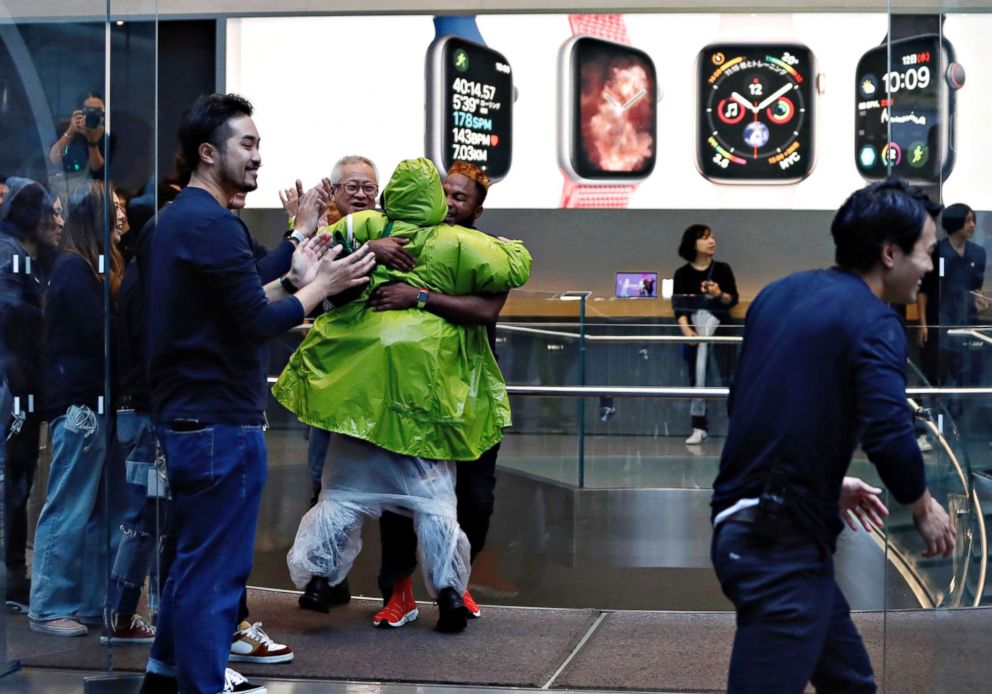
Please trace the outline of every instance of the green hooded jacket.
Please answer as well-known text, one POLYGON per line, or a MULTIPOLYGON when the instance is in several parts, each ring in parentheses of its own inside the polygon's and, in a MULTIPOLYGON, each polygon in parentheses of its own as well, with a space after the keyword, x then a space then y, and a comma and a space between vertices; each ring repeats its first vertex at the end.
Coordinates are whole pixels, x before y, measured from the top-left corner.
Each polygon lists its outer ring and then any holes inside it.
MULTIPOLYGON (((441 460, 474 460, 502 439, 502 429, 512 424, 504 381, 488 344, 485 326, 458 326, 421 309, 374 311, 365 305, 369 293, 379 285, 396 280, 448 295, 502 292, 525 284, 531 271, 532 257, 520 242, 503 242, 473 229, 443 224, 448 206, 438 173, 430 159, 401 161, 384 191, 384 212, 366 211, 351 214, 355 246, 388 234, 410 240, 404 248, 417 259, 413 271, 401 272, 377 265, 366 291, 357 299, 320 316, 287 365, 273 390, 276 399, 306 424, 362 439, 399 454, 441 460)), ((324 231, 344 237, 347 227, 347 217, 324 231)))

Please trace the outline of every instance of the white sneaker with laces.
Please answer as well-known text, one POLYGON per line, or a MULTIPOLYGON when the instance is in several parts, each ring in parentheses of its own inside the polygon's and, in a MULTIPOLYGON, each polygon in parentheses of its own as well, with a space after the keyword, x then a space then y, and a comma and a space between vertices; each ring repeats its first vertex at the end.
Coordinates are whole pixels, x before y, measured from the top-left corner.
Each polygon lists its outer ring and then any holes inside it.
POLYGON ((933 446, 929 441, 926 434, 921 434, 917 439, 917 444, 921 452, 925 453, 933 451, 933 446))
POLYGON ((700 445, 708 436, 707 431, 699 428, 694 428, 690 436, 685 441, 685 445, 700 445))
POLYGON ((280 663, 292 661, 294 657, 293 649, 287 645, 274 642, 261 627, 261 622, 250 623, 243 620, 233 637, 230 652, 229 661, 238 662, 250 662, 264 664, 280 663))
POLYGON ((243 694, 267 694, 267 687, 263 685, 257 685, 253 684, 245 677, 233 669, 227 668, 225 672, 225 684, 224 688, 220 694, 234 693, 243 694))

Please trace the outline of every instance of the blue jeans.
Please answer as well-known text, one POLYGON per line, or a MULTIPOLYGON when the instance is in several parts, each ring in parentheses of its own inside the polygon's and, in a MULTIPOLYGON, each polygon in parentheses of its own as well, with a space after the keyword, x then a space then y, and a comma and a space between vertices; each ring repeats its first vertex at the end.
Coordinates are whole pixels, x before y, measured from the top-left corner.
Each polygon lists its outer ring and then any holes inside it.
POLYGON ((262 489, 267 475, 267 459, 261 426, 213 425, 190 431, 177 431, 165 424, 156 429, 165 454, 173 502, 173 529, 176 552, 162 594, 157 633, 146 670, 177 679, 182 694, 214 694, 221 692, 241 595, 250 572, 262 489))
POLYGON ((309 435, 307 460, 314 500, 318 496, 321 490, 321 479, 326 458, 330 439, 330 432, 316 427, 309 427, 309 435))
POLYGON ((117 414, 117 439, 124 453, 126 487, 124 495, 124 515, 120 530, 120 543, 111 570, 105 609, 110 614, 130 615, 136 611, 145 579, 151 570, 152 577, 149 601, 151 608, 155 605, 158 594, 156 587, 158 562, 153 562, 157 547, 164 546, 160 540, 168 533, 169 511, 169 499, 158 496, 149 496, 148 481, 150 473, 165 476, 164 460, 156 466, 157 438, 147 413, 130 410, 119 410, 117 414))
POLYGON ((96 414, 87 407, 73 405, 64 414, 51 421, 52 457, 46 498, 35 533, 29 617, 34 620, 46 621, 74 616, 96 620, 101 617, 106 591, 108 559, 108 533, 106 507, 101 481, 106 461, 106 418, 96 414))
POLYGON ((832 557, 829 552, 789 523, 772 542, 756 538, 751 524, 726 520, 715 529, 711 549, 711 558, 724 594, 735 604, 737 624, 728 680, 728 693, 750 692, 764 694, 801 694, 810 681, 819 692, 874 693, 876 688, 868 654, 850 617, 849 607, 834 579, 832 557))

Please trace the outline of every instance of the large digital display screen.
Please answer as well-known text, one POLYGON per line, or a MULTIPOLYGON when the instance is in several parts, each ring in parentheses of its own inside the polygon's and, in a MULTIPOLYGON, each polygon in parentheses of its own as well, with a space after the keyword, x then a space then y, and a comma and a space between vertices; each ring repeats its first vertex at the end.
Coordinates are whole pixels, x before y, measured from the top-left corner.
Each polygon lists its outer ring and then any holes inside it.
POLYGON ((465 161, 476 165, 493 180, 503 179, 509 171, 512 155, 512 130, 513 84, 511 68, 506 58, 496 50, 457 37, 446 37, 432 45, 427 57, 428 95, 427 152, 443 172, 455 161, 465 161))
POLYGON ((814 132, 816 70, 811 49, 797 44, 712 44, 701 50, 698 60, 698 94, 699 122, 697 130, 698 166, 702 174, 712 181, 745 182, 796 182, 806 177, 812 170, 815 159, 814 132))
MULTIPOLYGON (((789 209, 834 210, 872 175, 859 161, 859 145, 872 144, 879 159, 885 146, 880 109, 864 109, 868 115, 860 116, 862 72, 895 86, 896 138, 907 174, 916 171, 902 142, 928 105, 924 94, 947 73, 931 47, 930 62, 902 65, 903 58, 928 50, 893 42, 893 68, 884 63, 889 20, 885 12, 803 12, 761 15, 734 28, 734 14, 642 12, 624 15, 630 46, 600 40, 574 36, 567 14, 481 14, 475 18, 487 50, 500 54, 510 68, 511 94, 500 94, 500 84, 476 77, 461 83, 450 65, 446 70, 444 112, 435 120, 426 97, 425 58, 437 39, 430 14, 231 18, 226 21, 226 75, 222 90, 244 94, 255 106, 254 119, 263 139, 259 189, 247 197, 249 207, 279 207, 278 192, 301 178, 306 186, 316 184, 342 155, 360 154, 376 162, 382 186, 400 160, 424 155, 426 133, 437 121, 436 158, 442 168, 458 144, 465 156, 485 152, 490 176, 511 153, 512 163, 485 199, 487 209, 557 208, 562 204, 564 149, 579 168, 605 184, 638 181, 627 206, 634 209, 789 209), (745 68, 744 62, 764 62, 767 55, 780 60, 803 77, 802 86, 820 84, 811 131, 816 167, 797 183, 811 153, 800 102, 807 95, 784 76, 785 68, 745 68), (615 94, 612 73, 595 68, 623 57, 620 70, 637 64, 637 55, 647 56, 654 69, 638 87, 639 72, 615 94), (707 83, 718 68, 706 54, 701 78, 699 52, 726 36, 729 23, 736 41, 723 43, 724 65, 739 55, 746 60, 707 83), (493 85, 500 116, 454 107, 485 92, 468 83, 493 85), (586 75, 560 80, 562 47, 576 39, 586 75), (752 42, 747 27, 772 23, 787 26, 760 56, 728 49, 767 39, 769 32, 757 28, 752 42), (568 126, 562 122, 560 83, 595 82, 587 88, 584 112, 578 87, 570 102, 568 126), (799 52, 787 51, 801 62, 793 66, 782 51, 787 44, 805 46, 815 58, 815 69, 799 52), (307 70, 289 69, 289 65, 327 65, 328 79, 318 84, 307 70), (499 119, 512 108, 511 147, 506 147, 499 119), (748 163, 713 162, 720 153, 708 140, 748 163), (619 112, 618 131, 592 119, 619 112), (714 92, 701 112, 699 90, 714 92), (755 144, 760 154, 775 145, 773 155, 754 161, 755 144), (701 146, 706 148, 706 174, 700 175, 701 146), (656 124, 648 153, 650 108, 656 124), (789 89, 765 106, 764 100, 789 84, 789 89), (764 96, 749 94, 756 76, 764 96), (749 185, 733 185, 734 170, 749 185), (567 130, 571 139, 562 147, 560 134, 567 130), (699 128, 708 134, 702 141, 694 135, 699 128), (291 63, 272 56, 293 56, 291 63)), ((953 118, 955 167, 942 183, 943 198, 979 204, 988 194, 987 162, 992 161, 992 98, 992 70, 987 59, 992 15, 947 13, 942 35, 968 73, 968 83, 957 92, 953 118)), ((931 160, 917 180, 938 171, 931 160)), ((467 52, 470 71, 479 63, 467 52)), ((929 141, 910 134, 910 143, 929 141)), ((494 68, 494 79, 508 77, 494 68)))
POLYGON ((869 180, 882 179, 891 174, 916 181, 937 182, 945 165, 940 152, 947 150, 948 134, 945 119, 949 106, 950 90, 941 84, 946 63, 944 49, 938 36, 932 35, 891 42, 891 65, 888 49, 884 44, 866 52, 857 67, 855 88, 856 114, 855 163, 862 175, 869 180))
POLYGON ((653 63, 646 53, 631 47, 583 36, 576 40, 570 50, 573 103, 565 105, 572 110, 572 137, 570 159, 576 174, 584 179, 644 177, 652 171, 656 162, 657 79, 653 63))

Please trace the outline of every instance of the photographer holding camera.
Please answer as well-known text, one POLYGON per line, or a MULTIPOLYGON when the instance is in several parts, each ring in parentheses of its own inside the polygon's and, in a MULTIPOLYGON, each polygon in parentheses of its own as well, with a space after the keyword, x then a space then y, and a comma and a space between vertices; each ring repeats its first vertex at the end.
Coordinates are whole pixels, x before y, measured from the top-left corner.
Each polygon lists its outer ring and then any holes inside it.
POLYGON ((88 91, 83 98, 81 107, 73 111, 66 129, 62 135, 52 146, 49 153, 49 160, 54 165, 60 165, 66 174, 73 174, 87 171, 95 178, 103 178, 105 164, 104 151, 106 134, 105 129, 105 104, 102 96, 98 92, 88 91))

